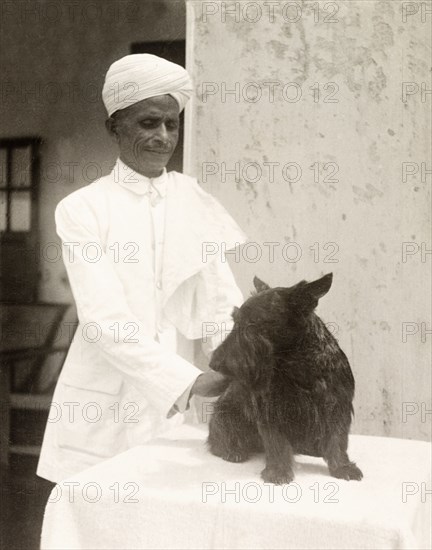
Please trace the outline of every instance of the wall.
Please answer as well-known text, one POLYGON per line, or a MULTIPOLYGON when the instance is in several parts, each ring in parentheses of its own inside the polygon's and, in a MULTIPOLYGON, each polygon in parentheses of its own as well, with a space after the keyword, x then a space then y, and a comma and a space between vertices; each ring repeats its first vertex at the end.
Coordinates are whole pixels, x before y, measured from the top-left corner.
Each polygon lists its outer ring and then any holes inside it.
POLYGON ((430 253, 430 171, 430 141, 431 93, 421 93, 421 82, 430 90, 430 14, 426 13, 427 2, 414 2, 407 12, 399 1, 277 2, 258 2, 211 2, 188 0, 187 66, 193 75, 197 94, 188 111, 186 171, 199 177, 204 187, 220 199, 247 233, 251 243, 240 256, 229 259, 245 295, 249 294, 254 273, 273 285, 289 286, 303 279, 311 280, 327 272, 334 272, 334 285, 317 310, 330 326, 350 359, 357 383, 353 432, 428 440, 431 430, 430 413, 431 378, 430 361, 430 253), (270 253, 270 242, 274 243, 274 259, 270 253), (402 82, 409 93, 403 98, 402 82))
POLYGON ((43 137, 40 201, 41 229, 39 254, 41 259, 40 299, 72 302, 72 298, 61 258, 56 254, 59 241, 55 233, 54 220, 54 208, 61 199, 72 191, 109 172, 116 158, 116 148, 107 135, 104 125, 106 114, 100 97, 105 73, 112 61, 130 53, 130 43, 181 39, 185 38, 185 8, 183 0, 143 0, 139 1, 109 0, 94 0, 90 2, 71 0, 57 2, 38 0, 30 2, 2 2, 0 43, 1 91, 0 112, 2 137, 37 135, 43 137))

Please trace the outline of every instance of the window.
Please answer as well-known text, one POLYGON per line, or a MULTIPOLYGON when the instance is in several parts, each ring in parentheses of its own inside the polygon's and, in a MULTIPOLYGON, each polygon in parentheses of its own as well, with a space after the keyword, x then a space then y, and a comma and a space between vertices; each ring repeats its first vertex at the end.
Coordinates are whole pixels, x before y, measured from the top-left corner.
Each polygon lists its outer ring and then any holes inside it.
POLYGON ((28 137, 29 138, 0 139, 0 302, 28 303, 37 299, 39 271, 38 253, 38 191, 39 169, 39 147, 41 142, 40 138, 28 137))
POLYGON ((0 140, 0 232, 27 232, 31 231, 35 221, 33 216, 36 193, 36 173, 37 151, 39 140, 34 138, 11 140, 0 140))

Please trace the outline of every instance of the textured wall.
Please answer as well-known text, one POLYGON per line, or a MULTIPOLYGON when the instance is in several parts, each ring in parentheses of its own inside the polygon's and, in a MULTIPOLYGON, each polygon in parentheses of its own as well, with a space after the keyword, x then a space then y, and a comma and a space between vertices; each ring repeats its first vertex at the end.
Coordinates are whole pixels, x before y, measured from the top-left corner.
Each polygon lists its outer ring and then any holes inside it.
POLYGON ((429 360, 431 336, 424 331, 430 329, 430 236, 429 232, 430 206, 430 134, 431 94, 421 88, 430 89, 430 2, 404 3, 398 1, 298 2, 209 2, 188 0, 188 66, 195 80, 197 95, 188 113, 186 170, 200 178, 204 187, 218 196, 244 229, 253 243, 230 262, 246 296, 255 273, 273 285, 288 285, 332 271, 335 279, 330 293, 322 301, 317 311, 332 328, 351 362, 357 383, 354 432, 424 439, 430 437, 431 377, 429 360), (265 242, 276 242, 273 259, 265 242), (403 257, 403 245, 414 254, 403 257), (417 173, 403 177, 403 162, 406 171, 417 173))

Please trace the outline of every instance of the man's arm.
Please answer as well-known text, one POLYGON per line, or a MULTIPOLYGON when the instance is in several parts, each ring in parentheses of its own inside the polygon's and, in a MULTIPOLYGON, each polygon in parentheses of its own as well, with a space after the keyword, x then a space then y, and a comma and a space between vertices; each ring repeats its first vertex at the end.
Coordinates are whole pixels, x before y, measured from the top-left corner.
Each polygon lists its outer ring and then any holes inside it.
POLYGON ((78 315, 81 324, 92 323, 98 327, 100 339, 94 344, 107 362, 117 369, 165 416, 179 397, 203 372, 178 355, 165 349, 147 333, 144 325, 130 310, 123 286, 113 266, 104 253, 97 261, 89 262, 83 252, 89 243, 103 249, 100 238, 97 220, 86 201, 76 195, 68 198, 60 203, 56 210, 56 219, 57 231, 63 243, 64 261, 77 307, 78 315), (127 342, 131 326, 135 329, 134 342, 127 342), (112 327, 115 322, 119 330, 118 338, 114 338, 112 327))
POLYGON ((221 395, 229 385, 229 379, 221 374, 214 371, 209 370, 201 373, 188 387, 177 400, 168 413, 167 418, 171 417, 177 413, 184 413, 189 407, 190 398, 194 395, 198 395, 202 397, 215 397, 221 395))
MULTIPOLYGON (((218 290, 216 315, 213 326, 218 329, 216 333, 210 336, 203 334, 202 341, 202 347, 207 356, 210 357, 212 353, 228 335, 231 331, 234 324, 231 314, 233 310, 234 306, 240 307, 244 300, 243 295, 237 285, 229 264, 224 257, 224 261, 217 259, 217 273, 218 279, 217 290, 218 290)), ((194 394, 205 397, 214 397, 220 395, 228 387, 229 379, 219 373, 209 370, 204 372, 193 382, 192 382, 175 403, 168 413, 168 418, 179 412, 184 413, 189 407, 190 399, 194 394)))

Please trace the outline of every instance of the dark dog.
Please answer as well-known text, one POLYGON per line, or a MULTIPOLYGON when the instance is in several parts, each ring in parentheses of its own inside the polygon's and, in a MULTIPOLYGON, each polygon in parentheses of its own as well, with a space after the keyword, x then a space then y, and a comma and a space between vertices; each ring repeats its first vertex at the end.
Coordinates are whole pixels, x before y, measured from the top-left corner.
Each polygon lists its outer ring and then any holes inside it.
POLYGON ((326 460, 331 475, 337 478, 360 480, 363 476, 359 468, 349 460, 347 453, 349 431, 353 412, 354 380, 348 360, 335 339, 314 311, 320 298, 330 290, 333 274, 329 274, 309 284, 303 281, 290 288, 277 287, 272 289, 255 276, 254 284, 257 291, 240 307, 233 310, 234 328, 222 344, 215 350, 210 363, 212 369, 230 377, 231 383, 217 402, 210 422, 208 444, 212 453, 232 462, 244 462, 252 453, 265 451, 266 466, 261 475, 264 481, 279 484, 288 483, 293 480, 293 454, 301 454, 322 457, 326 460))

